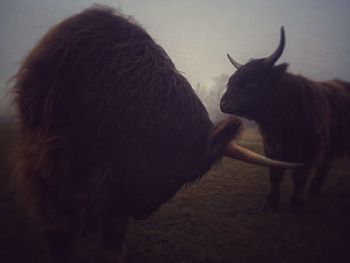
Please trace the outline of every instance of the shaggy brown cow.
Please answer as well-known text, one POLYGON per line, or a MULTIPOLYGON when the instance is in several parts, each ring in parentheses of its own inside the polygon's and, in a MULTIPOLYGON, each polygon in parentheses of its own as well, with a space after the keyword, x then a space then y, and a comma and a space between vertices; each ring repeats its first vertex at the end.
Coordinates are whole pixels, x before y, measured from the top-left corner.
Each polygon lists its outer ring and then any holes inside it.
MULTIPOLYGON (((234 118, 214 127, 204 107, 186 80, 176 69, 164 50, 154 42, 148 34, 130 18, 122 15, 106 7, 96 6, 63 21, 50 30, 25 59, 16 77, 14 89, 21 122, 16 171, 14 177, 18 189, 34 216, 38 218, 43 226, 55 259, 59 262, 113 262, 117 261, 129 217, 145 218, 173 196, 180 187, 204 174, 224 153, 247 160, 252 156, 229 142, 239 132, 240 122, 234 118)), ((294 166, 261 158, 254 161, 264 165, 294 166)))
MULTIPOLYGON (((221 108, 223 112, 240 115, 256 121, 259 125, 264 142, 266 154, 271 157, 291 161, 301 162, 305 165, 293 172, 294 192, 291 202, 292 206, 299 209, 303 207, 304 188, 310 174, 315 173, 309 189, 314 194, 319 193, 329 168, 331 160, 340 155, 349 154, 350 146, 350 83, 339 80, 335 80, 324 82, 316 82, 303 77, 286 72, 287 64, 274 65, 281 55, 285 45, 285 34, 282 26, 280 43, 277 49, 269 58, 255 59, 242 66, 228 55, 231 62, 238 70, 229 78, 227 90, 221 100, 221 108)), ((277 209, 279 201, 279 187, 285 170, 272 168, 270 172, 271 189, 267 199, 266 209, 277 209)))

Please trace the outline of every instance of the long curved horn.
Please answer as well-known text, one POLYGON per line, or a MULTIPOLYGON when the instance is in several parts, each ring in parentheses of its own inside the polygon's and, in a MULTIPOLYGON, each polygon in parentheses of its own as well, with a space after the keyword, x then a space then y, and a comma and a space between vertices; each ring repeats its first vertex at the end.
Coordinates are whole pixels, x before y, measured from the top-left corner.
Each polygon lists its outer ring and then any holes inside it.
POLYGON ((236 69, 240 68, 242 65, 234 60, 228 53, 227 56, 229 60, 236 69))
POLYGON ((269 66, 273 66, 275 62, 279 59, 283 52, 285 45, 285 35, 284 28, 282 25, 280 33, 280 40, 279 45, 276 50, 275 50, 273 54, 272 54, 268 57, 265 60, 265 64, 269 66))
POLYGON ((281 168, 290 169, 294 169, 302 166, 304 164, 298 163, 292 163, 281 161, 274 160, 251 151, 247 149, 232 143, 229 143, 226 148, 224 152, 225 156, 246 162, 262 166, 269 167, 281 168))

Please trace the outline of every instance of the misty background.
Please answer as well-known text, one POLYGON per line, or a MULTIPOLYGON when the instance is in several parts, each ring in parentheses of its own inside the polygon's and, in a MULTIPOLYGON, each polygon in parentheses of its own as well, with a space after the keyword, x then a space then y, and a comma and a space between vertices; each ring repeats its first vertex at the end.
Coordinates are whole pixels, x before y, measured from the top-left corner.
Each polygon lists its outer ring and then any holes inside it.
POLYGON ((11 95, 9 78, 15 74, 21 62, 25 56, 52 25, 96 3, 109 5, 118 9, 125 14, 133 16, 145 29, 167 52, 177 67, 190 82, 210 112, 211 117, 215 120, 221 117, 218 106, 218 101, 225 88, 227 78, 235 71, 225 56, 229 52, 232 57, 242 64, 253 58, 264 57, 272 53, 278 44, 280 27, 284 24, 286 33, 286 48, 279 62, 286 62, 290 64, 289 71, 297 74, 301 74, 315 80, 323 80, 335 78, 350 80, 350 0, 344 0, 293 0, 270 0, 266 1, 254 0, 220 0, 216 1, 200 0, 179 0, 175 1, 159 0, 112 0, 106 1, 72 0, 0 0, 0 115, 4 116, 13 112, 10 107, 11 95))

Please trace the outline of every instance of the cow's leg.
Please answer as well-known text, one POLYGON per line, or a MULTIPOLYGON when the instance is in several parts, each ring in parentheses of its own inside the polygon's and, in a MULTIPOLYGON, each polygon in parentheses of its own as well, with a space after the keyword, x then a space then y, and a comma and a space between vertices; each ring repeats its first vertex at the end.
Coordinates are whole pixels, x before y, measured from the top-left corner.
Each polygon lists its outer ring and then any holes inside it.
POLYGON ((102 214, 100 214, 98 220, 93 222, 93 224, 89 224, 86 229, 86 233, 80 236, 78 240, 75 241, 75 262, 80 263, 119 263, 123 262, 122 257, 122 247, 125 235, 127 229, 128 217, 124 216, 115 216, 115 214, 102 211, 102 214))
POLYGON ((50 254, 52 262, 56 262, 58 263, 62 262, 69 263, 74 262, 73 258, 72 239, 71 234, 67 231, 62 229, 56 228, 51 228, 51 227, 47 229, 46 228, 45 233, 47 242, 50 250, 50 254))
POLYGON ((315 172, 315 174, 308 189, 308 191, 310 194, 317 195, 319 194, 326 178, 329 170, 330 169, 331 161, 330 159, 326 159, 318 166, 315 172))
POLYGON ((302 210, 304 206, 304 191, 307 180, 313 169, 309 167, 302 167, 304 168, 297 169, 293 172, 292 177, 294 185, 294 191, 291 200, 291 207, 294 209, 298 210, 302 210))
POLYGON ((278 209, 280 198, 280 194, 279 190, 280 184, 282 181, 284 173, 285 170, 280 168, 270 168, 269 170, 270 184, 270 191, 267 197, 267 199, 264 207, 264 211, 266 211, 270 210, 274 211, 278 209))
POLYGON ((104 223, 103 228, 104 226, 103 239, 104 255, 106 262, 113 263, 122 262, 122 254, 123 244, 125 237, 125 235, 127 228, 129 217, 119 216, 114 215, 110 217, 104 217, 104 223))

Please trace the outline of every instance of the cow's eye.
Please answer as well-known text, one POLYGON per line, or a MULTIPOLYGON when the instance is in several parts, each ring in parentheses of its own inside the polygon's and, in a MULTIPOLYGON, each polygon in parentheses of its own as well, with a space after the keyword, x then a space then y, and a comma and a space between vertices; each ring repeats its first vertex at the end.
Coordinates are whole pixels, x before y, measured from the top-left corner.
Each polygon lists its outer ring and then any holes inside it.
POLYGON ((247 81, 245 85, 246 87, 247 88, 253 88, 257 86, 256 82, 252 81, 248 81, 248 83, 247 81))

